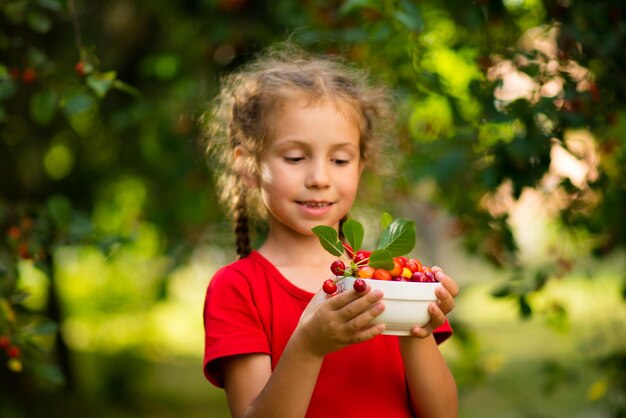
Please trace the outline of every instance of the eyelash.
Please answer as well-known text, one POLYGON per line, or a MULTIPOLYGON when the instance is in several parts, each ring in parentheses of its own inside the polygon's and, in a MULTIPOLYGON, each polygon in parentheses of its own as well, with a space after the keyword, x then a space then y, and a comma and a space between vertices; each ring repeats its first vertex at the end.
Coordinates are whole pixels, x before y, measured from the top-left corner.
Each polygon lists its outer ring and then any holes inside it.
MULTIPOLYGON (((287 163, 294 164, 301 162, 301 161, 305 160, 305 157, 283 157, 283 158, 287 163)), ((350 159, 342 159, 334 158, 336 159, 331 159, 331 161, 340 166, 346 165, 350 163, 350 159)))

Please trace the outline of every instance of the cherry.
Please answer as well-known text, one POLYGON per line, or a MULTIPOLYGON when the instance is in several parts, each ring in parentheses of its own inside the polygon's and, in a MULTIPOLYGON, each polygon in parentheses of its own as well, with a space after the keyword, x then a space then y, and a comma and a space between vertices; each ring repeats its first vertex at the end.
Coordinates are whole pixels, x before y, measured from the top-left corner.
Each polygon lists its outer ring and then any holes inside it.
POLYGON ((324 281, 322 289, 323 289, 324 293, 331 295, 335 293, 337 290, 337 286, 333 279, 326 279, 328 280, 324 281))
POLYGON ((354 262, 358 265, 362 265, 366 264, 369 259, 371 252, 363 250, 358 250, 354 258, 354 262))
POLYGON ((431 283, 437 282, 437 281, 433 272, 431 271, 425 271, 424 274, 426 278, 424 281, 427 282, 433 282, 431 283))
POLYGON ((15 358, 19 357, 21 353, 19 347, 12 345, 14 346, 10 346, 6 349, 6 353, 9 358, 15 358))
POLYGON ((75 72, 81 77, 85 75, 85 64, 83 60, 79 61, 75 64, 75 72))
POLYGON ((392 277, 388 270, 382 269, 376 269, 374 273, 372 278, 378 280, 383 280, 387 281, 392 279, 392 277))
POLYGON ((355 291, 360 292, 361 292, 365 291, 367 286, 364 280, 362 279, 358 279, 354 282, 353 286, 355 291))
POLYGON ((389 270, 390 275, 393 277, 402 275, 403 267, 402 263, 399 258, 394 258, 393 263, 395 264, 394 265, 393 269, 389 270))
POLYGON ((347 243, 342 243, 342 244, 350 259, 354 259, 355 255, 355 253, 351 246, 347 243))
POLYGON ((25 84, 29 84, 33 82, 36 79, 37 75, 35 69, 29 67, 24 70, 22 74, 22 80, 25 84))
POLYGON ((418 271, 413 273, 410 279, 411 282, 425 282, 426 276, 424 273, 418 271))
POLYGON ((405 267, 407 267, 411 272, 416 273, 414 272, 422 271, 422 265, 420 261, 414 258, 410 258, 412 259, 409 259, 405 267))
POLYGON ((365 266, 360 268, 359 268, 357 273, 359 278, 372 278, 374 274, 375 270, 373 267, 369 266, 365 266))
POLYGON ((345 270, 345 264, 340 260, 336 260, 331 264, 330 268, 331 272, 337 276, 341 276, 344 274, 345 270))

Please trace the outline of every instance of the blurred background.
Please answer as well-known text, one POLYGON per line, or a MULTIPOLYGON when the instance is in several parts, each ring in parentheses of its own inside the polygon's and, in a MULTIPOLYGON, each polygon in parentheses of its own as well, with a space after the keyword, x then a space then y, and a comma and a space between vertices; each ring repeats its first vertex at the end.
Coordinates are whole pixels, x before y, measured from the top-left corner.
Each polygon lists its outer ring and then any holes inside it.
POLYGON ((353 216, 366 224, 366 236, 375 237, 381 211, 416 220, 419 240, 413 254, 426 264, 442 266, 462 287, 452 319, 456 336, 440 346, 460 385, 460 417, 626 417, 626 7, 621 1, 533 0, 165 0, 0 0, 0 416, 4 418, 41 417, 228 417, 224 394, 204 380, 200 366, 203 349, 202 308, 204 292, 215 269, 235 259, 232 228, 215 199, 212 165, 199 142, 198 119, 214 96, 221 76, 246 62, 266 46, 289 37, 314 52, 343 55, 393 89, 399 113, 397 141, 388 151, 397 174, 389 178, 365 177, 353 216))

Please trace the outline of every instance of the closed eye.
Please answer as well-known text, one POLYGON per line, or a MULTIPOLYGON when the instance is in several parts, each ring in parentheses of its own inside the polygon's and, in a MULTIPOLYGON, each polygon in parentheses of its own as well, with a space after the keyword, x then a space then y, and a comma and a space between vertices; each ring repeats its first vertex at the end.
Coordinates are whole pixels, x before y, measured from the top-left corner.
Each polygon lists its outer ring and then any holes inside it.
POLYGON ((290 157, 286 156, 282 158, 288 163, 293 164, 299 163, 305 159, 305 157, 290 157))
POLYGON ((350 163, 350 160, 340 159, 334 159, 331 161, 337 165, 341 166, 346 165, 350 163))

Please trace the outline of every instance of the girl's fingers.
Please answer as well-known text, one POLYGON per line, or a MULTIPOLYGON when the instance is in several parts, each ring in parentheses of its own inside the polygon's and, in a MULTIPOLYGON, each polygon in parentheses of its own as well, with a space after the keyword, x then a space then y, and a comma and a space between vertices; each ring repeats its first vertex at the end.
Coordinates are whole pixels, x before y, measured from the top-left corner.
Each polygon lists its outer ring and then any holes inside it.
POLYGON ((447 314, 453 310, 455 306, 455 302, 454 299, 447 290, 443 287, 438 287, 435 292, 438 299, 437 304, 444 314, 447 314))
POLYGON ((457 296, 459 292, 459 288, 455 281, 445 274, 441 268, 437 266, 430 268, 435 274, 436 279, 444 286, 453 298, 457 296))
POLYGON ((370 306, 382 299, 383 293, 379 290, 373 290, 368 286, 364 292, 357 292, 353 289, 347 290, 334 296, 328 301, 330 309, 338 312, 346 320, 354 318, 365 310, 370 306))
POLYGON ((431 318, 429 322, 422 327, 416 327, 412 328, 411 333, 414 336, 421 338, 427 337, 433 333, 433 331, 444 323, 446 318, 444 312, 434 303, 429 304, 429 311, 431 318))

